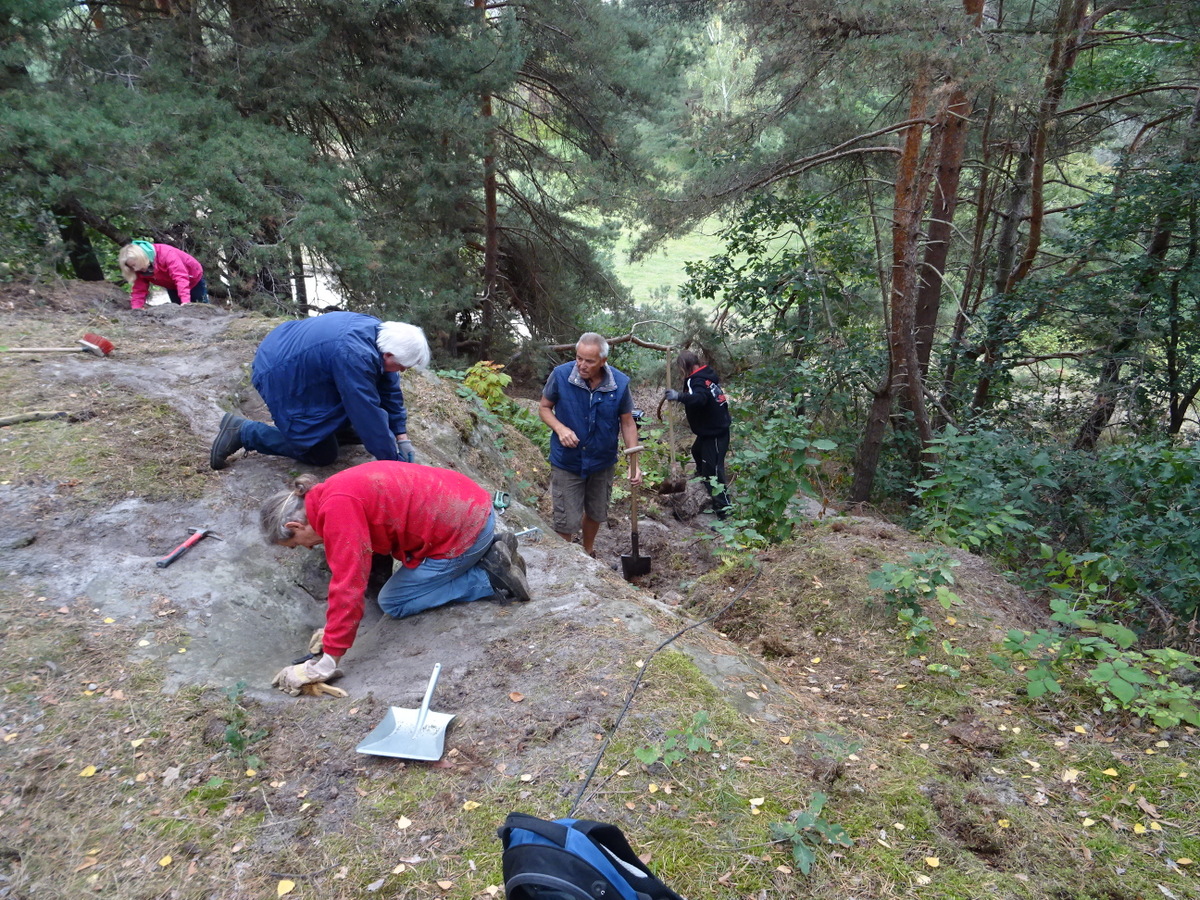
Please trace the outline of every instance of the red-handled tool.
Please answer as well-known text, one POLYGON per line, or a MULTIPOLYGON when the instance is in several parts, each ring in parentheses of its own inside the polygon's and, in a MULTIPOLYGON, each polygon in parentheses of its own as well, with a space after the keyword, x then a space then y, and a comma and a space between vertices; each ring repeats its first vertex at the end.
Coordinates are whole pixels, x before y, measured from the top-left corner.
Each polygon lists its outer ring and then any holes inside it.
POLYGON ((205 537, 211 537, 220 540, 224 538, 207 528, 188 528, 192 535, 177 547, 173 551, 156 562, 156 566, 163 568, 168 566, 193 546, 205 537))

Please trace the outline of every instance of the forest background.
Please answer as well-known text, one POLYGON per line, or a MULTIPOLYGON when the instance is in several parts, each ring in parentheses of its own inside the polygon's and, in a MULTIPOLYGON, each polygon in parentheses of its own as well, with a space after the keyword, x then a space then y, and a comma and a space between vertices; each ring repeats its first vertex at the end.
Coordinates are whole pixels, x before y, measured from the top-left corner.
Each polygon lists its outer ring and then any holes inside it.
MULTIPOLYGON (((1063 665, 1083 662, 1104 705, 1167 725, 1200 722, 1191 688, 1200 588, 1195 397, 1199 392, 1200 8, 1183 2, 919 2, 907 0, 744 2, 342 2, 0 0, 0 278, 114 280, 116 249, 134 237, 175 243, 204 261, 214 298, 275 314, 308 314, 304 277, 315 267, 330 274, 349 308, 420 323, 436 338, 439 363, 451 372, 545 374, 544 348, 588 329, 636 338, 615 346, 613 361, 643 381, 665 382, 662 347, 699 347, 734 388, 738 448, 731 456, 739 513, 719 528, 732 555, 789 539, 800 519, 797 492, 877 507, 922 534, 988 555, 1048 602, 1058 628, 1014 637, 1012 651, 1029 662, 1030 695, 1061 691, 1063 665), (682 290, 634 294, 616 276, 618 246, 637 256, 704 223, 720 230, 712 253, 689 261, 682 290)), ((921 630, 922 598, 945 597, 945 560, 915 555, 910 567, 880 574, 906 628, 921 630)))

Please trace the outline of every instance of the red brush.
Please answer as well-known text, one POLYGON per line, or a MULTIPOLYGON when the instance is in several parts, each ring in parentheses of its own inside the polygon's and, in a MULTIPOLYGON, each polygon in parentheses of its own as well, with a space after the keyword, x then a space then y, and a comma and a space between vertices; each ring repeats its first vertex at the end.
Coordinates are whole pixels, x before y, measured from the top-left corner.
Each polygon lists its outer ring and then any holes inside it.
POLYGON ((86 333, 82 339, 78 341, 79 347, 46 347, 24 348, 0 348, 5 352, 37 353, 42 352, 85 352, 100 357, 106 357, 115 349, 115 345, 109 340, 95 333, 86 333))

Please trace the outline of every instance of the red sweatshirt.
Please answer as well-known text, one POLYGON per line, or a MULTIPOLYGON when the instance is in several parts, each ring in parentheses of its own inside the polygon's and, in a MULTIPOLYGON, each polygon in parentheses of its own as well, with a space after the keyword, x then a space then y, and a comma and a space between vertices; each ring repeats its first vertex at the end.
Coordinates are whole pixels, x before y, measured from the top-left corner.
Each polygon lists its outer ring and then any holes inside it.
POLYGON ((454 558, 466 552, 478 538, 491 512, 491 495, 468 477, 450 470, 395 461, 377 461, 349 468, 314 486, 304 498, 309 522, 322 539, 331 574, 323 646, 326 653, 341 657, 353 643, 364 609, 364 599, 373 553, 388 554, 414 569, 424 560, 454 558))

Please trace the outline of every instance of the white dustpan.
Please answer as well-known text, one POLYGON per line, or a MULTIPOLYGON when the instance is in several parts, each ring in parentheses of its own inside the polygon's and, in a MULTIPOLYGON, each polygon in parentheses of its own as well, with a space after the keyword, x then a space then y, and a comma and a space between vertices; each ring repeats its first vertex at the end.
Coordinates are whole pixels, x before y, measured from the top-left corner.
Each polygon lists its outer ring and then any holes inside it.
POLYGON ((429 706, 441 669, 441 663, 436 663, 419 710, 391 707, 382 722, 356 747, 357 752, 390 757, 432 761, 440 759, 444 751, 445 731, 456 715, 429 711, 429 706))

